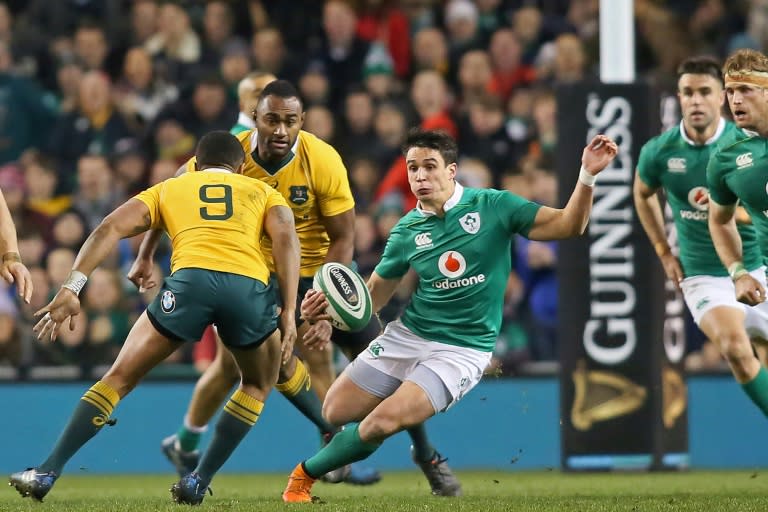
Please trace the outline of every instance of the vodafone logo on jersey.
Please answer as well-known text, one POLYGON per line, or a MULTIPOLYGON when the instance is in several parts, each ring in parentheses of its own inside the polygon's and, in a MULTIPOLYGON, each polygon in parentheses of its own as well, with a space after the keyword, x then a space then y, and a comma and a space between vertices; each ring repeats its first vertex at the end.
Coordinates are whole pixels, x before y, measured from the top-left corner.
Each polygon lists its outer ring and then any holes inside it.
POLYGON ((433 286, 439 289, 449 289, 465 287, 485 282, 485 274, 480 274, 473 276, 460 278, 465 272, 467 267, 466 260, 462 254, 456 251, 446 251, 438 258, 438 268, 441 273, 449 279, 435 281, 433 286))
POLYGON ((455 278, 460 276, 466 271, 466 261, 462 254, 456 251, 447 251, 441 255, 438 261, 438 268, 443 275, 449 278, 455 278))
POLYGON ((694 208, 700 211, 704 211, 708 210, 709 193, 707 188, 699 186, 691 189, 688 194, 688 200, 690 205, 694 208))

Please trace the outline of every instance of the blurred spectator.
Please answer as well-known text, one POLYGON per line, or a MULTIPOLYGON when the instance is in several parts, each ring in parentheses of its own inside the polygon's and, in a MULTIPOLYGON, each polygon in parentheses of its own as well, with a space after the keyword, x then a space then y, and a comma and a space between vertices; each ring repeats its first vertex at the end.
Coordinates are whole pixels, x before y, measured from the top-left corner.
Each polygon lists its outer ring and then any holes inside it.
MULTIPOLYGON (((518 235, 515 242, 516 250, 516 270, 524 284, 526 304, 530 321, 530 349, 535 360, 558 360, 557 318, 558 292, 558 282, 556 273, 557 253, 557 242, 544 242, 532 241, 518 235)), ((538 171, 532 175, 531 189, 532 199, 546 206, 555 206, 557 202, 557 179, 554 174, 546 171, 538 171)))
POLYGON ((286 49, 282 32, 275 27, 266 27, 255 32, 252 38, 251 49, 252 58, 255 69, 292 82, 297 81, 304 66, 303 57, 290 52, 286 49))
MULTIPOLYGON (((230 2, 222 0, 210 0, 205 4, 202 22, 202 54, 201 61, 202 65, 209 69, 216 69, 220 60, 224 58, 228 51, 236 47, 241 47, 245 55, 248 55, 247 43, 234 33, 234 15, 230 2)), ((239 81, 241 77, 234 81, 239 81)))
POLYGON ((337 149, 347 161, 367 154, 370 150, 370 146, 379 143, 374 133, 373 124, 375 110, 373 100, 369 93, 360 87, 350 91, 345 100, 342 122, 340 126, 337 149))
POLYGON ((391 99, 396 95, 400 93, 400 83, 395 79, 393 65, 391 58, 381 46, 374 44, 365 59, 363 70, 363 83, 365 88, 374 100, 379 101, 391 99))
POLYGON ((24 180, 26 187, 26 204, 28 209, 50 219, 71 207, 72 201, 70 195, 62 194, 57 194, 58 186, 58 174, 51 159, 34 150, 29 150, 23 158, 24 162, 24 180))
POLYGON ((110 47, 103 27, 90 21, 83 21, 77 28, 74 34, 73 43, 74 55, 86 71, 102 71, 115 78, 115 69, 109 66, 108 59, 110 52, 110 47))
POLYGON ((507 102, 507 117, 505 126, 509 139, 515 144, 522 147, 527 147, 533 131, 532 107, 534 94, 532 89, 527 87, 520 87, 515 89, 512 95, 507 102))
POLYGON ((407 121, 405 115, 400 107, 394 103, 390 102, 380 104, 376 111, 374 119, 375 140, 379 142, 369 147, 368 156, 379 165, 380 168, 388 168, 400 155, 401 144, 405 138, 407 127, 407 121))
POLYGON ((161 122, 170 119, 177 121, 185 131, 197 139, 206 133, 216 130, 229 130, 237 116, 238 111, 234 101, 229 102, 225 84, 217 75, 210 74, 197 81, 190 97, 184 97, 169 105, 158 115, 157 120, 161 122))
POLYGON ((451 0, 445 5, 444 18, 449 48, 450 60, 453 63, 457 62, 465 52, 473 49, 480 48, 482 43, 479 28, 479 12, 477 6, 470 0, 451 0))
POLYGON ((178 98, 178 90, 174 85, 167 83, 161 78, 156 76, 153 63, 149 52, 144 48, 137 46, 129 49, 125 56, 122 75, 114 88, 114 92, 117 107, 130 127, 138 136, 152 122, 164 107, 178 98))
POLYGON ((437 28, 424 28, 415 34, 413 41, 413 73, 416 74, 420 71, 429 70, 438 71, 445 79, 450 79, 451 63, 446 36, 443 32, 437 28))
POLYGON ((156 69, 159 77, 182 88, 192 83, 201 55, 201 39, 192 27, 190 18, 186 10, 179 4, 172 2, 166 2, 161 5, 158 15, 158 31, 146 41, 145 46, 156 62, 156 69))
POLYGON ((50 130, 50 126, 54 118, 53 105, 51 99, 32 80, 14 75, 12 71, 13 62, 9 46, 6 42, 0 40, 0 164, 16 160, 26 148, 44 146, 50 130))
POLYGON ((45 266, 48 276, 49 281, 55 288, 65 282, 73 266, 76 256, 76 252, 69 248, 59 247, 61 248, 55 248, 48 253, 45 260, 45 266))
POLYGON ((552 86, 560 84, 570 84, 594 77, 589 74, 586 68, 587 63, 583 42, 575 34, 567 33, 560 35, 552 42, 543 47, 537 63, 536 73, 539 81, 544 81, 552 86))
POLYGON ((408 75, 410 68, 410 57, 411 59, 409 20, 398 4, 397 0, 361 0, 360 5, 357 32, 361 38, 372 43, 376 41, 384 44, 387 52, 392 58, 394 62, 394 69, 396 76, 403 78, 408 75))
POLYGON ((22 259, 29 268, 43 264, 43 259, 49 239, 53 240, 50 233, 44 233, 38 228, 26 228, 23 230, 19 231, 19 251, 22 259))
POLYGON ((56 77, 58 109, 58 113, 66 113, 73 112, 77 108, 79 101, 79 91, 84 72, 82 65, 72 56, 59 58, 56 64, 56 77))
POLYGON ((123 199, 118 193, 112 174, 112 170, 107 159, 100 155, 86 154, 78 160, 77 171, 78 188, 72 199, 73 208, 83 215, 86 222, 86 229, 89 234, 123 199))
POLYGON ((65 247, 77 251, 84 242, 88 235, 86 220, 80 212, 74 209, 70 209, 62 213, 54 219, 52 227, 52 245, 55 247, 65 247))
POLYGON ((532 83, 536 78, 535 70, 522 62, 522 50, 521 43, 511 29, 502 28, 495 32, 491 39, 489 50, 493 68, 493 76, 491 82, 490 89, 505 102, 517 87, 532 83))
POLYGON ((366 212, 370 213, 371 206, 373 202, 373 193, 380 178, 380 170, 375 161, 368 158, 361 157, 353 160, 349 167, 350 183, 355 201, 356 212, 366 212))
POLYGON ((158 31, 159 9, 157 0, 132 0, 130 8, 130 33, 127 38, 128 46, 143 45, 158 31))
POLYGON ((320 105, 314 105, 306 109, 303 129, 315 135, 322 140, 333 145, 335 140, 336 132, 334 117, 330 110, 326 106, 320 105))
POLYGON ((361 83, 363 64, 370 47, 369 43, 357 36, 357 15, 351 6, 342 0, 329 0, 324 4, 322 17, 324 32, 324 36, 321 48, 312 58, 323 63, 326 75, 330 81, 330 104, 332 108, 341 105, 349 87, 361 83))
POLYGON ((221 57, 219 61, 219 73, 226 87, 229 98, 236 101, 238 97, 237 92, 238 84, 250 73, 251 65, 248 46, 244 43, 238 41, 229 44, 223 49, 221 57))
POLYGON ((83 294, 83 300, 89 319, 89 339, 93 345, 107 345, 102 349, 103 363, 109 363, 116 355, 129 332, 128 313, 121 307, 122 291, 120 276, 114 271, 99 266, 89 277, 88 285, 83 294))
POLYGON ((472 50, 464 54, 459 62, 457 91, 458 95, 457 108, 458 113, 463 114, 467 112, 467 105, 471 102, 476 99, 485 97, 490 93, 489 89, 492 76, 492 70, 490 58, 487 52, 483 50, 472 50))
POLYGON ((320 62, 313 61, 309 65, 304 73, 300 77, 298 85, 300 92, 305 103, 305 108, 312 105, 325 105, 329 104, 331 93, 331 85, 324 64, 320 62))
POLYGON ((30 209, 26 201, 26 184, 24 175, 20 166, 16 164, 6 164, 0 168, 0 190, 2 190, 5 200, 17 231, 21 233, 29 229, 38 231, 42 233, 47 233, 51 225, 51 217, 30 209))
POLYGON ((535 136, 530 148, 530 153, 538 159, 540 165, 549 168, 554 168, 557 137, 556 112, 556 99, 552 90, 541 90, 536 93, 532 107, 532 115, 534 123, 535 136))
POLYGON ((357 265, 357 269, 360 274, 367 279, 373 271, 379 260, 383 245, 377 234, 375 222, 372 216, 367 213, 358 213, 355 218, 355 227, 354 260, 357 265))
POLYGON ((130 143, 124 147, 120 147, 113 156, 111 163, 114 173, 114 189, 117 196, 124 197, 136 194, 146 187, 146 181, 149 163, 147 157, 143 151, 139 148, 137 143, 130 143))
POLYGON ((491 188, 494 184, 494 178, 489 168, 482 160, 469 157, 462 157, 458 163, 457 169, 456 180, 464 186, 474 188, 491 188))
POLYGON ((467 156, 473 157, 482 161, 491 170, 493 186, 499 186, 501 177, 508 169, 514 168, 517 160, 524 154, 521 147, 518 154, 514 153, 517 148, 508 137, 505 126, 505 114, 500 100, 494 96, 487 95, 472 100, 468 106, 468 114, 461 119, 459 136, 462 143, 462 153, 467 156))
POLYGON ((534 5, 525 5, 514 11, 512 15, 512 31, 520 44, 522 49, 522 62, 527 65, 533 65, 538 54, 542 43, 542 31, 543 19, 541 11, 534 5))
POLYGON ((196 139, 194 135, 186 131, 182 125, 174 118, 170 117, 158 121, 154 133, 154 146, 157 158, 162 159, 169 159, 175 161, 177 167, 187 161, 194 153, 196 139))
POLYGON ((85 153, 89 153, 106 156, 111 154, 119 142, 130 137, 131 133, 125 122, 114 108, 110 83, 106 75, 97 71, 89 71, 82 77, 79 87, 78 107, 76 111, 60 114, 48 143, 48 151, 58 160, 61 177, 59 184, 59 191, 65 193, 72 192, 76 185, 74 177, 78 159, 85 153))

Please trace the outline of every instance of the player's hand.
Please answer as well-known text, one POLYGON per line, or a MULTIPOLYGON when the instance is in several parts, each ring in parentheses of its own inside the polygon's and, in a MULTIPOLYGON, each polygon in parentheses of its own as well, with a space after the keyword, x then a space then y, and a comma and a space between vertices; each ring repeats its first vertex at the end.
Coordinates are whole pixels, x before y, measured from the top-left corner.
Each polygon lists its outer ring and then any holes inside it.
POLYGON ((767 293, 759 281, 749 274, 744 274, 734 282, 737 300, 745 304, 752 306, 759 304, 765 301, 767 293))
POLYGON ((61 288, 50 303, 35 313, 35 317, 43 316, 33 328, 33 332, 37 333, 37 338, 42 340, 49 336, 51 341, 55 341, 62 325, 67 321, 70 330, 75 330, 76 324, 76 318, 80 313, 80 302, 78 296, 72 291, 66 288, 61 288))
POLYGON ((326 312, 329 305, 323 292, 313 289, 307 291, 300 305, 301 318, 310 323, 313 324, 321 320, 329 320, 332 318, 326 312))
POLYGON ((683 270, 677 257, 670 252, 665 253, 660 259, 667 277, 675 286, 677 290, 681 290, 680 284, 684 278, 683 270))
POLYGON ((588 145, 584 148, 582 156, 582 165, 591 175, 597 175, 614 159, 618 152, 618 145, 611 139, 604 135, 596 135, 588 145))
POLYGON ((138 291, 142 293, 156 286, 157 282, 156 276, 154 276, 154 261, 150 258, 136 258, 127 274, 127 278, 140 290, 138 291))
POLYGON ((15 284, 19 297, 23 299, 25 303, 29 304, 32 296, 33 288, 32 279, 28 269, 21 261, 11 260, 4 260, 0 269, 0 275, 10 284, 15 284))
POLYGON ((294 310, 288 310, 284 309, 280 315, 281 350, 281 364, 284 365, 290 360, 293 354, 294 345, 297 337, 297 333, 294 310))
POLYGON ((331 323, 326 320, 320 320, 313 324, 312 324, 303 336, 303 345, 309 350, 323 350, 329 346, 333 329, 331 323))

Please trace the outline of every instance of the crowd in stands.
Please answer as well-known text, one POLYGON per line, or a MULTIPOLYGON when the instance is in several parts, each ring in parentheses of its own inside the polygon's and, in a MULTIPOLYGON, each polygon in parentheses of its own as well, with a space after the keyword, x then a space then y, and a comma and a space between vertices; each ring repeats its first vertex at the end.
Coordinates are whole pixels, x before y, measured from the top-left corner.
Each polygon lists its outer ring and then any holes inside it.
MULTIPOLYGON (((33 312, 45 304, 68 274, 81 243, 104 216, 135 192, 170 177, 192 155, 198 138, 212 130, 229 130, 238 119, 237 84, 252 70, 268 72, 297 84, 307 108, 304 129, 331 143, 343 157, 357 201, 356 260, 362 273, 372 271, 391 227, 413 204, 399 147, 408 127, 441 128, 457 138, 461 152, 458 179, 467 186, 504 188, 548 205, 558 205, 557 179, 553 171, 557 147, 556 86, 597 78, 599 0, 236 0, 0 0, 0 185, 16 222, 22 257, 33 275, 35 291, 30 305, 19 304, 10 291, 0 294, 0 363, 32 374, 35 367, 74 365, 86 372, 112 361, 132 322, 156 290, 139 293, 125 278, 141 238, 124 240, 108 262, 92 274, 82 297, 85 310, 73 332, 64 329, 57 344, 37 342, 30 329, 33 312)), ((635 0, 638 71, 662 90, 674 91, 676 65, 686 56, 703 53, 723 56, 736 47, 766 48, 768 17, 763 0, 635 0)), ((511 256, 515 270, 509 279, 505 324, 497 346, 497 371, 512 374, 522 361, 557 359, 557 244, 519 240, 511 256)), ((411 291, 405 286, 383 313, 384 320, 394 318, 411 291)), ((197 358, 191 345, 172 356, 173 362, 192 363, 197 358)), ((168 273, 168 246, 158 255, 157 272, 168 273)))

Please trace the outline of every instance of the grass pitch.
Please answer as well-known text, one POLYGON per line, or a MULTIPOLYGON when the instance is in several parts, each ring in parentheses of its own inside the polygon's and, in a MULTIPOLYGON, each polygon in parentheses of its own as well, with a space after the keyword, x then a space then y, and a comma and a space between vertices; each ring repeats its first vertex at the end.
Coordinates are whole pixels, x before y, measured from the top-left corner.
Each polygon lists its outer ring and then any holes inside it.
MULTIPOLYGON (((557 472, 498 472, 458 471, 466 496, 455 499, 431 497, 422 474, 414 472, 386 472, 381 483, 367 487, 357 487, 344 484, 333 485, 317 483, 312 491, 325 501, 319 504, 283 504, 280 498, 288 474, 220 475, 213 482, 214 495, 206 498, 199 510, 235 512, 280 512, 310 509, 320 512, 353 511, 379 512, 406 511, 420 512, 551 511, 614 511, 643 512, 666 511, 768 511, 768 472, 755 471, 725 472, 586 474, 564 474, 557 472)), ((0 492, 0 511, 104 512, 185 511, 188 507, 171 503, 168 489, 175 480, 172 475, 133 476, 127 475, 89 476, 72 472, 63 476, 42 504, 23 499, 10 486, 0 492)))

